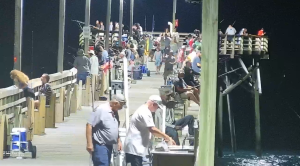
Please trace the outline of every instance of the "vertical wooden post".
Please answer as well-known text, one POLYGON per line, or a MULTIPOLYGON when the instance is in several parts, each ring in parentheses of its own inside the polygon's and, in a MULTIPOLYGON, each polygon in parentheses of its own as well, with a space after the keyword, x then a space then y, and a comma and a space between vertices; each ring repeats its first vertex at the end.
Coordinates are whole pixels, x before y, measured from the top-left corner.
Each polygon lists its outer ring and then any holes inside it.
POLYGON ((75 84, 73 90, 71 101, 72 102, 70 112, 72 113, 76 113, 78 106, 78 99, 77 101, 78 95, 78 84, 75 84))
POLYGON ((46 104, 45 106, 46 102, 46 97, 42 95, 40 97, 40 104, 38 110, 33 114, 35 114, 35 118, 34 123, 35 123, 34 134, 37 135, 45 134, 45 114, 46 104))
POLYGON ((28 106, 27 115, 27 121, 25 128, 26 126, 27 134, 27 139, 28 141, 32 141, 34 133, 34 127, 35 129, 34 122, 35 119, 34 114, 35 116, 34 111, 35 113, 34 104, 34 100, 30 98, 28 98, 27 101, 28 105, 27 108, 28 106))
POLYGON ((68 86, 67 91, 65 103, 64 107, 65 105, 64 112, 64 117, 69 117, 70 115, 70 107, 71 93, 71 86, 68 86))
POLYGON ((7 149, 7 124, 6 119, 7 121, 6 114, 3 114, 1 118, 0 131, 0 160, 4 159, 3 158, 4 153, 7 149))
POLYGON ((91 77, 87 76, 86 81, 85 87, 86 87, 84 91, 84 94, 82 99, 83 101, 82 105, 85 106, 89 106, 90 101, 91 87, 91 77))
POLYGON ((199 112, 200 122, 199 145, 198 161, 197 166, 214 166, 215 150, 215 133, 216 111, 217 76, 218 54, 218 5, 219 7, 218 0, 203 0, 202 19, 203 34, 202 57, 201 64, 202 62, 201 81, 201 104, 199 112))
POLYGON ((65 27, 65 16, 66 0, 60 0, 59 5, 59 31, 58 48, 58 53, 57 70, 58 72, 62 72, 63 71, 64 57, 64 45, 65 27))
POLYGON ((23 118, 20 114, 21 110, 21 106, 16 106, 14 112, 14 126, 15 128, 19 128, 21 124, 19 123, 21 123, 20 120, 22 118, 23 118))
POLYGON ((48 128, 55 128, 55 110, 56 98, 56 94, 54 93, 51 95, 50 104, 49 106, 46 106, 46 123, 45 127, 48 128))
POLYGON ((79 95, 77 99, 78 101, 78 110, 81 110, 82 102, 82 82, 80 79, 79 84, 78 90, 79 94, 79 95))
POLYGON ((255 74, 256 72, 255 70, 253 73, 255 80, 254 88, 255 104, 255 126, 256 142, 256 154, 259 158, 262 154, 261 145, 261 137, 260 120, 260 115, 259 94, 259 84, 257 75, 255 74))
MULTIPOLYGON (((232 109, 231 111, 231 106, 230 97, 229 93, 225 96, 227 96, 227 104, 229 120, 230 131, 231 139, 231 144, 233 153, 237 152, 236 151, 236 137, 235 130, 234 115, 232 109)), ((226 88, 228 88, 229 87, 231 83, 230 82, 228 75, 225 76, 226 88)), ((228 62, 225 62, 225 73, 229 72, 228 71, 228 62)))
POLYGON ((59 92, 60 94, 58 103, 56 104, 55 113, 55 122, 58 123, 62 123, 64 119, 64 101, 65 91, 65 87, 61 87, 59 92))
POLYGON ((102 72, 101 85, 100 92, 100 96, 103 96, 104 94, 105 88, 106 76, 106 72, 105 74, 103 70, 102 72))
POLYGON ((91 84, 92 84, 91 87, 91 92, 92 90, 91 97, 91 102, 94 102, 95 100, 95 93, 96 85, 97 75, 92 75, 91 84))
POLYGON ((218 155, 219 157, 223 157, 223 99, 222 90, 222 86, 220 86, 219 91, 219 95, 218 108, 218 112, 217 116, 218 120, 218 142, 217 140, 218 144, 218 155))

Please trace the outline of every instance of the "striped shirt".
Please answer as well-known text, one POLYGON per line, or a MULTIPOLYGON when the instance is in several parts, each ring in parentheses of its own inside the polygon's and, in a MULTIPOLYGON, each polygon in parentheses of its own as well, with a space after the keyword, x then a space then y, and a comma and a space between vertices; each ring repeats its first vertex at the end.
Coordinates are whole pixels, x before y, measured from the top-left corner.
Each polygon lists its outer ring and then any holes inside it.
POLYGON ((39 95, 44 95, 46 98, 46 105, 49 105, 50 103, 50 99, 52 94, 52 90, 50 84, 46 83, 47 84, 43 84, 40 89, 39 91, 39 95))

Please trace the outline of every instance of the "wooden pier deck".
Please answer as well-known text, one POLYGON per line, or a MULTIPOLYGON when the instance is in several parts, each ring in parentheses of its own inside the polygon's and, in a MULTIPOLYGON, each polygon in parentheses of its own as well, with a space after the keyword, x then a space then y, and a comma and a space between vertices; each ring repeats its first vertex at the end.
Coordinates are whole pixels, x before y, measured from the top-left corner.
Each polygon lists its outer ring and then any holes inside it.
MULTIPOLYGON (((33 140, 33 144, 37 146, 37 159, 31 159, 31 154, 29 153, 24 155, 30 158, 19 160, 15 158, 11 158, 0 160, 0 165, 3 166, 49 166, 57 165, 58 166, 87 166, 89 163, 89 155, 85 149, 86 148, 85 127, 89 113, 92 111, 91 107, 82 106, 82 110, 73 113, 68 117, 66 117, 64 123, 56 123, 57 128, 53 129, 46 128, 45 132, 46 135, 39 136, 35 135, 33 140)), ((137 81, 137 84, 132 84, 129 92, 130 104, 129 106, 131 115, 141 104, 147 101, 149 96, 155 94, 159 94, 158 88, 163 84, 163 79, 162 75, 156 75, 152 74, 151 77, 145 77, 141 80, 137 81)), ((188 114, 197 115, 198 108, 195 104, 191 103, 188 114)), ((125 110, 119 112, 120 117, 121 125, 123 125, 125 121, 125 110)), ((97 105, 102 103, 98 101, 94 104, 97 105)))

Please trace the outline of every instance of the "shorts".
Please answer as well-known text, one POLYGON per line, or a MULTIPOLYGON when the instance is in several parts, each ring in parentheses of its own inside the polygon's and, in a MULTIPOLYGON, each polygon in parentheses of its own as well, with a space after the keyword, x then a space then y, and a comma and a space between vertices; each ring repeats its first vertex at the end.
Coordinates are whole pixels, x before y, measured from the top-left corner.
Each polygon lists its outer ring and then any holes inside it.
POLYGON ((160 60, 156 60, 155 62, 155 66, 157 66, 157 67, 161 65, 162 62, 160 60))
POLYGON ((164 80, 166 80, 168 76, 173 74, 173 71, 164 71, 163 76, 164 76, 164 80))
POLYGON ((193 92, 191 91, 186 91, 188 92, 184 92, 180 94, 180 98, 183 99, 189 99, 188 94, 193 94, 193 92))

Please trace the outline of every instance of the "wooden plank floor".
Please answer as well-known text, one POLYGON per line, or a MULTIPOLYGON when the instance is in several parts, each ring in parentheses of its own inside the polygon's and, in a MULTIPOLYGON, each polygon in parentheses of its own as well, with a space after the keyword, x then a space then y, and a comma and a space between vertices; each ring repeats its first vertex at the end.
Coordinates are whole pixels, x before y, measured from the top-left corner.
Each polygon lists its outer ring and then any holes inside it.
MULTIPOLYGON (((56 123, 56 129, 46 129, 46 135, 40 136, 34 136, 33 144, 37 146, 37 159, 33 159, 29 158, 21 160, 13 158, 5 159, 0 162, 0 166, 42 166, 51 166, 55 165, 60 166, 88 166, 89 162, 89 155, 85 149, 86 147, 85 128, 87 120, 89 115, 92 110, 91 107, 82 107, 82 111, 77 111, 77 113, 72 113, 70 117, 67 117, 63 123, 56 123)), ((137 84, 132 84, 129 91, 130 103, 130 114, 134 113, 135 110, 142 104, 146 102, 149 96, 155 94, 159 94, 158 89, 163 83, 163 79, 162 75, 158 75, 152 74, 151 77, 145 77, 141 80, 137 81, 137 84)), ((198 111, 198 107, 192 103, 188 113, 189 114, 194 114, 196 115, 198 111)), ((125 111, 119 111, 121 125, 123 125, 125 121, 125 111)), ((29 157, 32 155, 29 153, 24 155, 29 157)), ((95 105, 101 104, 101 102, 96 102, 95 105)))

